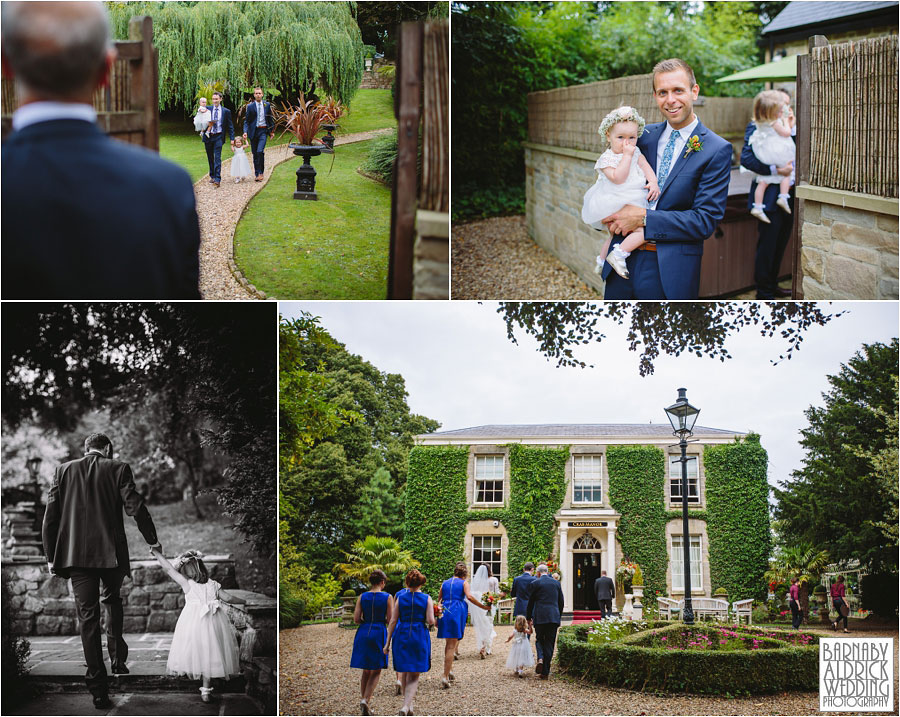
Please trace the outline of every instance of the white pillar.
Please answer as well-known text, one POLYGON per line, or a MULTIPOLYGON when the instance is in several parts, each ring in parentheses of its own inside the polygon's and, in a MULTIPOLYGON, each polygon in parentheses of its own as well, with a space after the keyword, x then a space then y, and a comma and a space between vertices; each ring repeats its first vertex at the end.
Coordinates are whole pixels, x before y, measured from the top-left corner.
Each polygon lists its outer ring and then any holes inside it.
POLYGON ((607 527, 607 563, 606 568, 608 577, 615 581, 617 564, 615 554, 616 525, 608 522, 607 527))
POLYGON ((569 560, 568 541, 567 535, 568 531, 567 526, 561 524, 558 530, 559 536, 559 566, 562 576, 562 585, 565 609, 570 609, 573 604, 572 579, 572 572, 573 568, 569 560))

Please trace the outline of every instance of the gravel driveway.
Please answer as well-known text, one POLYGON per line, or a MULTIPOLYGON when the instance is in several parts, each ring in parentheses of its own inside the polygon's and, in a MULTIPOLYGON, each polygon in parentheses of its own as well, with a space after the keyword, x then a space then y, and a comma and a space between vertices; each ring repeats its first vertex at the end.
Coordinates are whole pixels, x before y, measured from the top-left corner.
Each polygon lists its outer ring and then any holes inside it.
MULTIPOLYGON (((731 699, 682 695, 660 696, 578 682, 554 671, 548 681, 540 681, 532 672, 524 679, 518 679, 504 667, 509 645, 504 642, 512 630, 511 626, 498 626, 493 654, 483 661, 479 659, 475 648, 474 633, 470 627, 461 643, 461 656, 453 669, 459 680, 447 691, 439 689, 444 642, 432 636, 432 670, 422 675, 413 711, 419 715, 641 715, 801 715, 818 713, 818 693, 787 693, 731 699)), ((291 715, 358 714, 360 671, 348 668, 355 631, 341 628, 333 623, 281 631, 280 636, 280 713, 291 715)), ((370 704, 375 715, 396 715, 403 701, 394 694, 394 673, 390 669, 384 672, 370 704)), ((895 701, 897 693, 897 629, 864 632, 866 637, 894 637, 895 701)), ((822 631, 824 636, 835 636, 831 631, 822 631)))

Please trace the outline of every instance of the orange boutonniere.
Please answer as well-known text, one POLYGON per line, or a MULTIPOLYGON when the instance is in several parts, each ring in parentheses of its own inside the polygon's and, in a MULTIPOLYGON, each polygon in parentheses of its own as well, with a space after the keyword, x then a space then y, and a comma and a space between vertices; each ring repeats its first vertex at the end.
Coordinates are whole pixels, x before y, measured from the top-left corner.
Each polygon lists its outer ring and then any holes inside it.
POLYGON ((691 152, 699 152, 702 150, 703 144, 699 139, 697 135, 694 135, 687 141, 685 154, 683 155, 685 159, 691 152))

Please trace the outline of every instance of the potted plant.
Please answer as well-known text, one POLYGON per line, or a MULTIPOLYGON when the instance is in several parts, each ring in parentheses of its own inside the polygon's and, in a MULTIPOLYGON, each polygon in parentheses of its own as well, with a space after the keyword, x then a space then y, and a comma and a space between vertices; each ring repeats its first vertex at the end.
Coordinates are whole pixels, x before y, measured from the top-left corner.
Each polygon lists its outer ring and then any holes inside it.
POLYGON ((375 51, 375 45, 364 45, 364 53, 365 71, 372 71, 373 62, 375 51))
POLYGON ((290 132, 297 141, 289 144, 295 155, 303 157, 304 162, 297 171, 297 189, 293 195, 295 199, 318 200, 315 190, 316 171, 310 163, 311 157, 320 155, 327 145, 316 139, 316 135, 323 129, 323 125, 327 123, 329 116, 324 106, 312 100, 306 100, 301 92, 296 105, 284 104, 279 108, 274 110, 276 124, 284 127, 283 133, 290 132))
POLYGON ((726 600, 727 602, 728 597, 728 593, 727 589, 723 587, 718 587, 713 593, 713 597, 726 600))
POLYGON ((819 607, 818 612, 820 619, 823 624, 828 624, 830 621, 829 610, 827 606, 827 592, 825 586, 821 584, 817 584, 813 590, 813 596, 819 607))
POLYGON ((353 615, 357 596, 355 590, 351 589, 347 589, 342 594, 341 598, 342 604, 341 625, 353 624, 353 615))
POLYGON ((337 120, 347 112, 347 108, 338 100, 331 96, 327 96, 324 102, 320 103, 327 115, 327 122, 322 124, 322 128, 327 132, 325 136, 321 138, 323 143, 328 147, 328 151, 333 153, 335 137, 333 133, 339 125, 337 124, 337 120))

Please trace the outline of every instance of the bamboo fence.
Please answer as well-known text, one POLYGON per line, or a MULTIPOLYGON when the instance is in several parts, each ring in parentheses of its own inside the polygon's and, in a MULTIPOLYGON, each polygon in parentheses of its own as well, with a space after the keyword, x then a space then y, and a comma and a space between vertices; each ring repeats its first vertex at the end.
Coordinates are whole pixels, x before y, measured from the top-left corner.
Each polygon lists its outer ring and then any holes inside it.
POLYGON ((424 29, 423 68, 424 79, 422 179, 418 208, 440 212, 449 212, 449 85, 449 27, 446 22, 436 23, 426 23, 424 29))
POLYGON ((809 61, 810 87, 810 167, 809 184, 888 198, 898 198, 898 36, 893 35, 858 41, 812 48, 809 61))

